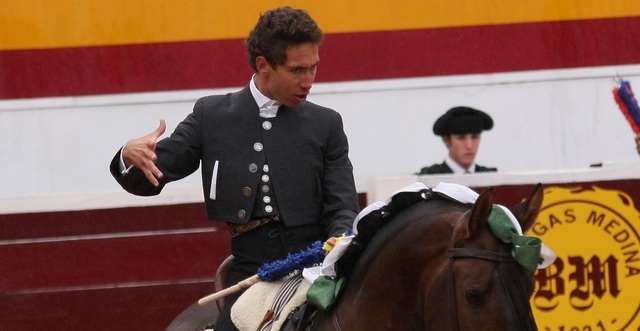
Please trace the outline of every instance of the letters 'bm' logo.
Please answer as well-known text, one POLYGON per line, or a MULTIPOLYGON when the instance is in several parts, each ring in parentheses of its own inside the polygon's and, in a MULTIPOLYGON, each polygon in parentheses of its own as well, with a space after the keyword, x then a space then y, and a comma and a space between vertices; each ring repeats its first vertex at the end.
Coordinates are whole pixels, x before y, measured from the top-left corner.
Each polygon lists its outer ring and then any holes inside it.
POLYGON ((544 204, 537 221, 527 234, 539 237, 557 254, 557 259, 549 268, 538 270, 536 274, 536 288, 531 301, 539 330, 552 331, 640 331, 640 235, 640 215, 629 196, 621 191, 605 190, 592 186, 571 188, 549 187, 545 190, 544 204))

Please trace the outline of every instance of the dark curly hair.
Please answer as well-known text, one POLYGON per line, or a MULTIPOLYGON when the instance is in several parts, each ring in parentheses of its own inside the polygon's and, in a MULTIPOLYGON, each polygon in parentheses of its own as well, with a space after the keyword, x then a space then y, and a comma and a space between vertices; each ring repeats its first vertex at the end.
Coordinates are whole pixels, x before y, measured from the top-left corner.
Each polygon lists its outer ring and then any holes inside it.
POLYGON ((285 6, 268 11, 261 16, 246 40, 246 45, 248 53, 250 66, 257 72, 256 63, 257 56, 263 56, 273 68, 286 62, 286 51, 291 46, 308 43, 319 44, 322 42, 324 35, 314 20, 310 17, 306 11, 285 6))

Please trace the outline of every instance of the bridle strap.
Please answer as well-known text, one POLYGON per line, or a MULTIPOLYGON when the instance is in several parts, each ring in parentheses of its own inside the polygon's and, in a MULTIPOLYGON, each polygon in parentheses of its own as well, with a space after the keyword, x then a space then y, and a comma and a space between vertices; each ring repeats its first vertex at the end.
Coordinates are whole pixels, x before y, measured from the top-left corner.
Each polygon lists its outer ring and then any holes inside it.
POLYGON ((456 288, 453 266, 454 260, 458 258, 468 258, 481 259, 496 262, 508 262, 512 263, 516 260, 510 255, 497 253, 495 252, 469 248, 451 248, 450 251, 448 267, 450 279, 450 295, 452 299, 451 301, 452 321, 452 330, 460 330, 457 305, 456 288))
POLYGON ((450 251, 450 260, 458 258, 469 258, 482 259, 497 262, 515 262, 515 259, 511 255, 503 254, 498 253, 489 251, 467 248, 452 248, 450 251))

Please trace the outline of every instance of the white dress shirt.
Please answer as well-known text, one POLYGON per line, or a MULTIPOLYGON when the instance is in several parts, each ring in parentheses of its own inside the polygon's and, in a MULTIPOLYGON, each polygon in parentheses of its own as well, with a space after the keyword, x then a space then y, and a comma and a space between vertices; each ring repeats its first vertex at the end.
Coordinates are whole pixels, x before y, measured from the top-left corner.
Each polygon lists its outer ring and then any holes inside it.
POLYGON ((253 96, 256 103, 259 107, 260 113, 260 117, 265 118, 271 118, 276 117, 278 109, 282 104, 278 101, 270 99, 262 94, 258 89, 255 83, 255 73, 252 77, 250 84, 250 90, 253 96))
POLYGON ((449 155, 446 156, 445 162, 453 172, 456 175, 468 174, 472 174, 475 173, 475 169, 476 167, 475 163, 471 164, 471 166, 470 167, 466 169, 460 165, 452 159, 451 159, 449 155))

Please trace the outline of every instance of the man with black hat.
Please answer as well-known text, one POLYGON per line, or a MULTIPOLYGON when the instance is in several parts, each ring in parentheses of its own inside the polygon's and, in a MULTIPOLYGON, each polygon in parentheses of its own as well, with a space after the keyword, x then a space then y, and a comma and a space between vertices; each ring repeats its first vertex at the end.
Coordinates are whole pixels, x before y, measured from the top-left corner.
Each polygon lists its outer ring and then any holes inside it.
POLYGON ((474 161, 477 154, 480 143, 481 132, 485 130, 490 130, 493 126, 493 120, 489 115, 482 111, 469 107, 463 106, 459 106, 450 109, 436 121, 433 127, 434 134, 441 136, 443 141, 448 148, 449 152, 443 163, 437 164, 422 168, 416 175, 435 174, 463 174, 481 172, 493 172, 498 170, 495 168, 484 167, 476 164, 474 161))

